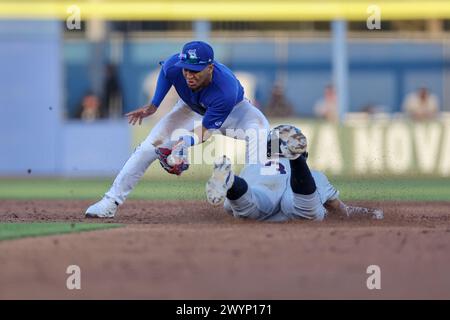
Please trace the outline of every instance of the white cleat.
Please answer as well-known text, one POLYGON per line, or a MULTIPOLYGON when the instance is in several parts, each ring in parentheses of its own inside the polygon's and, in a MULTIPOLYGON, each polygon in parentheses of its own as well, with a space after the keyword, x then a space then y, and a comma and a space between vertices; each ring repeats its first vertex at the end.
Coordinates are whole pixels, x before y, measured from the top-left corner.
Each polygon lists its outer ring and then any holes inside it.
POLYGON ((280 125, 273 129, 273 133, 278 136, 279 142, 279 150, 282 156, 288 159, 292 160, 296 159, 306 152, 307 146, 307 140, 305 136, 301 131, 301 130, 291 125, 280 125))
POLYGON ((375 209, 372 213, 372 219, 379 220, 380 220, 384 219, 384 214, 382 210, 380 209, 375 209))
POLYGON ((206 192, 207 200, 211 205, 217 206, 223 203, 225 199, 227 192, 233 184, 234 180, 234 175, 231 169, 231 163, 230 159, 225 156, 223 156, 215 160, 212 176, 206 184, 206 192))
POLYGON ((92 205, 86 210, 85 217, 88 218, 112 218, 114 217, 116 213, 118 208, 118 204, 112 199, 105 196, 103 199, 92 205))

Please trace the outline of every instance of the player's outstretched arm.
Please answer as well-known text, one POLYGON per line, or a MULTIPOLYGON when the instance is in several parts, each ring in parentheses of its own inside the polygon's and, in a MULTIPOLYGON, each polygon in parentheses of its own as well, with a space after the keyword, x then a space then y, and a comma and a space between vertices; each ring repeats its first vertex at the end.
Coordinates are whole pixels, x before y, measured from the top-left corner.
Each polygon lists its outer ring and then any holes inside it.
POLYGON ((378 219, 383 219, 384 215, 382 209, 377 209, 361 207, 352 206, 348 206, 338 198, 332 200, 328 200, 324 205, 328 212, 334 214, 338 214, 344 217, 365 217, 380 220, 378 219))
POLYGON ((193 129, 194 136, 198 137, 196 138, 190 135, 181 136, 177 142, 173 146, 171 155, 169 155, 167 159, 167 163, 171 166, 178 165, 182 163, 187 163, 187 149, 192 146, 202 143, 207 140, 210 136, 209 131, 202 125, 201 125, 193 129))
POLYGON ((149 116, 153 114, 157 111, 157 107, 153 104, 149 104, 142 107, 134 111, 133 111, 126 114, 124 115, 128 117, 129 124, 135 125, 139 120, 139 125, 141 125, 142 121, 142 119, 149 116))

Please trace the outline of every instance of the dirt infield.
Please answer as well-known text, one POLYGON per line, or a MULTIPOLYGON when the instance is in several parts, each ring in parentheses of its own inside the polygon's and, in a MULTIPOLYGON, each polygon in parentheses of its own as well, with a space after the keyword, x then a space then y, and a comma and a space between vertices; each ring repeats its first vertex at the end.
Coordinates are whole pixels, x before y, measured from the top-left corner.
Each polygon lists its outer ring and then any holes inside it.
MULTIPOLYGON (((279 224, 235 220, 220 209, 214 209, 202 201, 130 201, 120 209, 117 219, 107 221, 126 224, 125 228, 0 242, 0 299, 22 298, 27 299, 69 298, 134 299, 298 299, 335 298, 344 299, 381 298, 427 298, 450 299, 450 202, 352 202, 361 205, 381 207, 385 212, 385 221, 348 220, 332 217, 323 222, 298 221, 279 224), (81 269, 81 290, 67 290, 66 285, 66 267, 77 264, 81 269), (369 290, 365 283, 370 275, 365 272, 369 265, 378 265, 381 269, 381 290, 369 290)), ((0 200, 0 222, 63 221, 86 222, 82 213, 90 202, 82 201, 24 201, 0 200)))

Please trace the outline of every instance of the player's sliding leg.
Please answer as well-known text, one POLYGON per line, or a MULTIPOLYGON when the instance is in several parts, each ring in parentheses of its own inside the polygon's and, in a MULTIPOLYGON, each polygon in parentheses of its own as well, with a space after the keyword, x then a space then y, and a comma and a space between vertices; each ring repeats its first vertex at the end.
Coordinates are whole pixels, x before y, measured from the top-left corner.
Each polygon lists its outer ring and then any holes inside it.
POLYGON ((316 191, 316 185, 311 173, 307 165, 305 156, 301 155, 298 159, 290 160, 291 172, 291 177, 290 182, 292 190, 294 194, 293 199, 294 207, 296 212, 303 217, 319 220, 323 219, 326 212, 336 212, 347 217, 366 217, 376 219, 383 219, 384 215, 382 209, 374 209, 362 207, 348 206, 338 199, 328 200, 323 206, 316 191))
POLYGON ((321 202, 314 179, 306 162, 306 157, 303 155, 294 160, 290 160, 291 173, 290 184, 293 193, 292 196, 292 201, 291 212, 294 217, 299 217, 314 220, 323 220, 325 216, 326 211, 321 202))
POLYGON ((170 148, 173 141, 170 140, 172 132, 179 129, 193 130, 195 121, 201 121, 201 116, 195 113, 186 107, 180 100, 174 107, 172 111, 163 117, 153 129, 149 135, 135 150, 117 176, 108 192, 106 192, 104 197, 98 202, 89 207, 86 211, 86 217, 93 218, 112 218, 116 213, 118 208, 126 199, 129 194, 137 184, 149 166, 158 158, 155 149, 158 147, 166 147, 170 148))
POLYGON ((308 166, 306 162, 306 158, 304 155, 300 155, 297 159, 288 161, 290 162, 291 173, 290 180, 290 185, 292 190, 295 194, 308 195, 315 193, 316 189, 316 185, 314 179, 308 166))
MULTIPOLYGON (((289 159, 291 170, 290 184, 293 194, 291 199, 284 199, 284 207, 293 215, 308 219, 321 220, 325 217, 327 210, 331 212, 337 212, 345 216, 350 217, 360 216, 363 217, 370 217, 374 219, 383 219, 383 211, 379 209, 373 209, 346 205, 337 198, 337 191, 326 181, 328 193, 332 187, 331 194, 333 200, 329 200, 322 206, 316 184, 311 172, 306 162, 307 156, 306 148, 307 146, 306 138, 299 129, 289 125, 283 125, 273 129, 278 131, 277 136, 279 140, 280 150, 280 154, 289 159)), ((321 180, 327 179, 324 175, 315 174, 321 180)))
POLYGON ((225 201, 224 208, 230 212, 237 218, 248 218, 258 220, 263 219, 272 213, 275 209, 276 205, 279 201, 271 199, 269 190, 261 190, 263 187, 254 186, 250 187, 245 179, 234 174, 231 168, 231 161, 225 156, 217 159, 214 164, 213 174, 206 184, 206 195, 209 203, 216 206, 221 204, 225 201))
POLYGON ((235 176, 231 168, 231 163, 230 159, 225 156, 222 156, 214 161, 212 177, 207 181, 206 186, 206 192, 207 200, 211 205, 217 206, 223 203, 227 194, 228 190, 232 188, 235 178, 235 176))
POLYGON ((206 188, 207 201, 211 204, 215 206, 221 205, 226 198, 233 201, 237 200, 246 194, 248 190, 248 184, 244 179, 234 174, 231 168, 231 160, 225 156, 223 156, 215 160, 211 178, 207 181, 206 188))
POLYGON ((313 220, 323 220, 326 211, 320 200, 315 181, 309 168, 306 162, 307 156, 307 143, 306 138, 298 128, 290 125, 282 125, 275 128, 271 131, 270 140, 274 139, 278 139, 279 145, 279 154, 288 159, 290 164, 291 172, 290 181, 289 181, 292 193, 288 192, 283 195, 282 206, 284 212, 292 218, 303 218, 313 220))

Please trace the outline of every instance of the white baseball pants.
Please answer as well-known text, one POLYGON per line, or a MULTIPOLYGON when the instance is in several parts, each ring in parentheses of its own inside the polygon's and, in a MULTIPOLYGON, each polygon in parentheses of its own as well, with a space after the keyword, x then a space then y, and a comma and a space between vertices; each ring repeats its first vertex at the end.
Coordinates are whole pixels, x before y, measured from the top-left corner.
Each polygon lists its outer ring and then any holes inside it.
MULTIPOLYGON (((163 147, 170 148, 175 141, 171 140, 172 133, 178 129, 184 129, 188 131, 193 131, 194 127, 202 121, 202 116, 193 111, 180 99, 171 111, 163 117, 153 129, 144 141, 137 147, 115 179, 110 189, 105 195, 122 204, 138 182, 152 162, 158 159, 154 148, 163 147)), ((234 138, 246 140, 246 159, 249 161, 258 161, 258 152, 261 153, 261 146, 264 145, 263 153, 265 149, 266 138, 270 128, 267 120, 260 110, 259 110, 246 99, 245 99, 235 106, 219 130, 223 134, 228 134, 227 129, 242 129, 242 132, 232 136, 234 138), (262 132, 264 136, 264 142, 250 134, 248 138, 243 132, 249 129, 254 129, 255 132, 262 132)))
POLYGON ((269 189, 261 185, 253 186, 249 186, 247 191, 243 196, 236 200, 226 200, 224 204, 224 208, 235 217, 240 218, 245 218, 262 221, 279 222, 298 219, 304 219, 320 221, 323 220, 326 214, 326 210, 321 201, 317 189, 313 194, 307 195, 294 194, 289 187, 281 196, 269 189))

